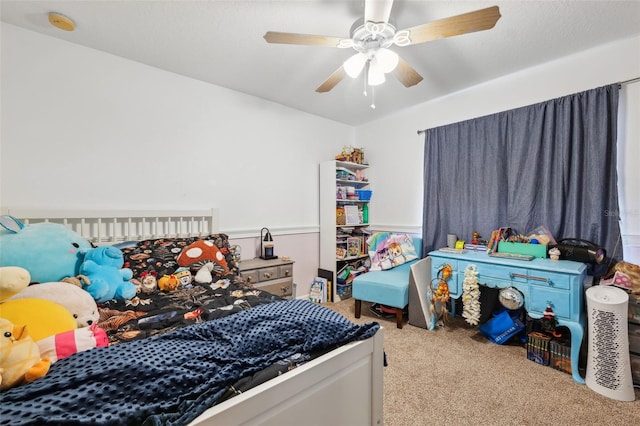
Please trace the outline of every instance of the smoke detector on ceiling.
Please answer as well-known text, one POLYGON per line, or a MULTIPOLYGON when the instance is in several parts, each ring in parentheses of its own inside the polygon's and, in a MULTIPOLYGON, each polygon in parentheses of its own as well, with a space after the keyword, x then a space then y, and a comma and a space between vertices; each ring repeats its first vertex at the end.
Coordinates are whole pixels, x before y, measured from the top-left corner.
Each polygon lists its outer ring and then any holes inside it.
POLYGON ((49 22, 55 27, 65 31, 73 31, 75 28, 75 23, 69 18, 63 15, 51 11, 48 15, 49 22))

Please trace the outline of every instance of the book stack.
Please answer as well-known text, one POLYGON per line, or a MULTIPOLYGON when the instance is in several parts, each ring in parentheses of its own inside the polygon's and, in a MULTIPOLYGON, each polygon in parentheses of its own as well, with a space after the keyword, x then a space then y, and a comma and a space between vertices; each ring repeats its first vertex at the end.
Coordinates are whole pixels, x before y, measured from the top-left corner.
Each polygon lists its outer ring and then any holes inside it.
POLYGON ((528 334, 527 349, 527 358, 537 363, 545 366, 549 365, 550 359, 549 348, 551 340, 551 337, 543 333, 537 332, 532 332, 528 334))
POLYGON ((314 303, 326 303, 328 300, 328 279, 320 277, 315 277, 310 287, 309 300, 314 303))
POLYGON ((562 371, 566 373, 571 374, 571 348, 569 342, 563 342, 563 341, 554 339, 550 343, 550 363, 549 365, 555 369, 562 371))

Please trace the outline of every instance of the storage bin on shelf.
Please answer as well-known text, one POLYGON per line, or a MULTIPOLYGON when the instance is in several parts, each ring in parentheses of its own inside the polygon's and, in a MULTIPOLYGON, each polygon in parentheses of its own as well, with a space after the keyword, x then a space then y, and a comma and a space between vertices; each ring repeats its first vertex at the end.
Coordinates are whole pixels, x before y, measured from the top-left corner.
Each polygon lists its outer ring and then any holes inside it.
POLYGON ((357 195, 359 200, 364 201, 370 201, 372 195, 372 191, 370 190, 366 190, 358 189, 355 191, 357 195))
POLYGON ((353 297, 352 296, 352 284, 346 284, 345 280, 338 279, 337 288, 336 292, 341 299, 345 299, 353 297))

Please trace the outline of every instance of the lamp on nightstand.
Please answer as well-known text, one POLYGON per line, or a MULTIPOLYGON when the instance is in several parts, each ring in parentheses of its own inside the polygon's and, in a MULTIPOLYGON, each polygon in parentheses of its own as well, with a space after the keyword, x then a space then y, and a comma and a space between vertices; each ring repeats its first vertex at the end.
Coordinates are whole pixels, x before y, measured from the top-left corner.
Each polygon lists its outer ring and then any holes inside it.
POLYGON ((261 253, 260 258, 267 260, 271 259, 275 259, 279 256, 274 256, 274 244, 272 236, 268 228, 265 227, 261 229, 261 240, 260 238, 261 245, 261 253))

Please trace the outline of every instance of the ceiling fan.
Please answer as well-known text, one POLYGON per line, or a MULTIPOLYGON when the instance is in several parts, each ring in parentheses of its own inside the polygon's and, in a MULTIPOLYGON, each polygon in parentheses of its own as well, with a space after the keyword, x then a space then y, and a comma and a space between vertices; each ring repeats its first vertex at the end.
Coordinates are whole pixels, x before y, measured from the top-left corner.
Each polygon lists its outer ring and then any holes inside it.
POLYGON ((315 90, 320 93, 327 92, 334 88, 347 74, 354 79, 365 69, 365 96, 367 93, 367 86, 375 86, 385 82, 385 74, 392 73, 407 88, 419 83, 423 78, 418 72, 389 48, 394 45, 401 47, 493 28, 501 16, 498 6, 491 7, 423 24, 399 31, 389 19, 393 0, 364 0, 364 16, 356 21, 351 28, 349 38, 268 31, 263 38, 269 43, 311 45, 344 48, 353 48, 357 52, 347 60, 315 90))

